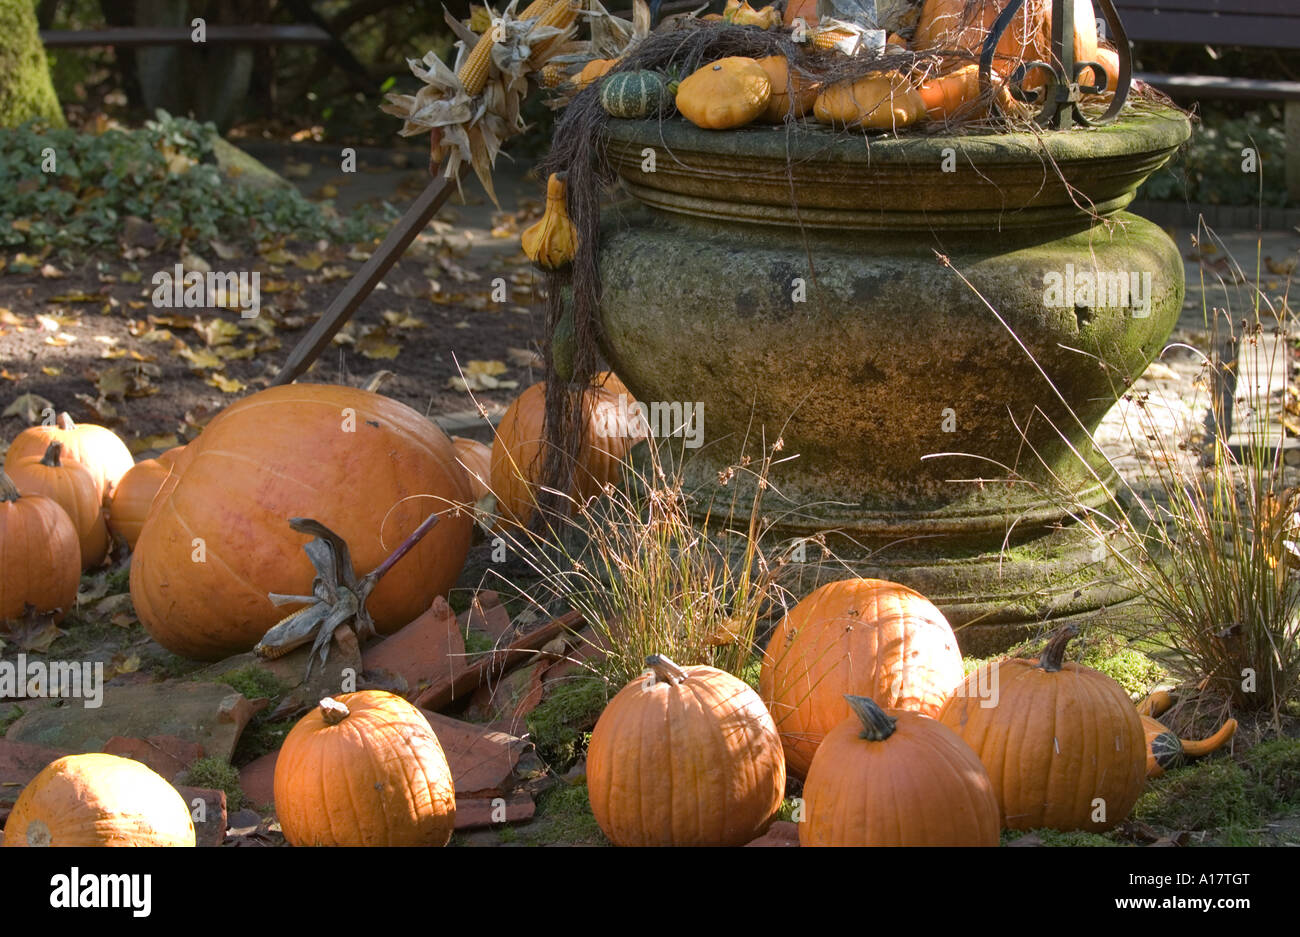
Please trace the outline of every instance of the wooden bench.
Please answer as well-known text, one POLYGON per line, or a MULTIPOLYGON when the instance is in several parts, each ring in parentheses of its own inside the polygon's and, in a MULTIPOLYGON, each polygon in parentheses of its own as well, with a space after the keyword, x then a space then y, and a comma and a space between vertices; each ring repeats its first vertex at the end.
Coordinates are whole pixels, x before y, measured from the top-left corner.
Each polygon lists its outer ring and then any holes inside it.
MULTIPOLYGON (((1129 37, 1133 42, 1167 43, 1300 50, 1300 3, 1295 0, 1114 0, 1129 37)), ((1275 100, 1284 102, 1287 149, 1286 179, 1289 199, 1300 202, 1300 83, 1266 75, 1243 77, 1153 74, 1135 71, 1134 76, 1180 100, 1224 99, 1275 100)))

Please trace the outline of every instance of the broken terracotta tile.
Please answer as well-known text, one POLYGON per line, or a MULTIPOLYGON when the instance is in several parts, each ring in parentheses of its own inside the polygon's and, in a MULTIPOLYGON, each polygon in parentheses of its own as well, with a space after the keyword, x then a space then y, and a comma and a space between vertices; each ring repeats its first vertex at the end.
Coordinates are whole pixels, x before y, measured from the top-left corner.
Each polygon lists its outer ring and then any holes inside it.
POLYGON ((274 772, 279 750, 264 754, 246 765, 240 771, 240 786, 251 803, 260 808, 273 806, 274 798, 274 772))
POLYGON ((475 797, 457 798, 456 806, 455 829, 459 831, 499 826, 530 820, 535 815, 535 805, 533 799, 527 792, 519 791, 499 797, 475 797))
POLYGON ((225 839, 227 826, 227 799, 224 791, 205 788, 199 788, 177 785, 176 789, 190 808, 195 828, 197 846, 220 846, 225 839))
POLYGON ((138 738, 170 735, 201 746, 206 755, 229 761, 238 739, 257 707, 226 684, 183 680, 171 680, 160 683, 107 689, 100 708, 85 708, 79 705, 45 706, 28 711, 11 725, 5 739, 73 752, 99 752, 113 737, 138 738))
POLYGON ((420 708, 437 711, 454 701, 471 695, 478 687, 490 685, 492 680, 512 667, 535 660, 539 650, 561 634, 577 627, 582 620, 578 612, 571 612, 522 634, 508 633, 502 640, 510 639, 506 647, 481 655, 476 661, 452 678, 439 681, 422 692, 415 701, 420 708))
POLYGON ((3 737, 0 741, 0 804, 6 809, 16 801, 23 788, 42 770, 53 761, 71 752, 23 742, 3 737))
POLYGON ((528 743, 521 739, 486 727, 465 722, 435 712, 423 711, 439 741, 452 771, 456 795, 489 794, 513 790, 515 783, 514 769, 528 743))
POLYGON ((410 691, 417 691, 439 681, 452 678, 466 667, 463 631, 445 598, 437 597, 426 612, 393 634, 366 648, 362 656, 363 665, 366 669, 381 668, 403 676, 410 691))
POLYGON ((577 675, 591 673, 593 669, 606 655, 600 636, 590 628, 583 628, 577 632, 566 636, 566 651, 547 671, 546 678, 547 683, 577 675))
POLYGON ((481 590, 474 595, 469 609, 460 615, 459 622, 463 630, 476 630, 489 636, 495 644, 501 643, 503 636, 510 631, 512 624, 509 613, 501 603, 498 593, 491 590, 481 590))
POLYGON ((747 844, 752 847, 799 847, 797 824, 789 821, 774 821, 764 835, 747 844))
POLYGON ((203 756, 204 751, 201 745, 175 736, 155 736, 143 738, 115 736, 104 743, 103 752, 139 761, 170 782, 175 783, 179 776, 184 774, 189 765, 203 756))
POLYGON ((494 727, 511 734, 520 735, 526 731, 525 717, 543 700, 543 678, 552 662, 550 659, 540 659, 513 669, 489 685, 480 687, 475 693, 467 712, 477 722, 492 723, 494 727))

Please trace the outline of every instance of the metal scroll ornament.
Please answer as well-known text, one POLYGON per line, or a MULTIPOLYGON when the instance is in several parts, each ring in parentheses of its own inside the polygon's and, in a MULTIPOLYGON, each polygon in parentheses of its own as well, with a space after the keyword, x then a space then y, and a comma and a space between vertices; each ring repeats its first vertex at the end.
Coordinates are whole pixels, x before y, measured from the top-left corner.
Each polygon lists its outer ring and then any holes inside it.
MULTIPOLYGON (((1131 78, 1131 54, 1125 28, 1111 0, 1095 0, 1117 48, 1119 63, 1118 88, 1108 90, 1106 73, 1098 62, 1076 62, 1074 57, 1075 3, 1057 1, 1052 4, 1051 62, 1031 61, 1019 63, 1008 79, 1010 93, 1018 100, 1038 103, 1043 106, 1035 119, 1040 126, 1061 130, 1069 129, 1074 123, 1087 127, 1109 123, 1115 119, 1127 100, 1131 78), (1084 94, 1099 94, 1109 90, 1115 91, 1110 105, 1101 117, 1089 121, 1081 111, 1078 105, 1084 94), (1024 83, 1026 76, 1035 69, 1047 72, 1047 83, 1043 88, 1025 89, 1024 83)), ((1011 0, 999 15, 983 45, 980 66, 981 89, 988 95, 992 86, 992 68, 996 50, 1004 34, 1024 6, 1026 0, 1011 0)), ((992 107, 995 116, 999 111, 994 96, 992 107)))

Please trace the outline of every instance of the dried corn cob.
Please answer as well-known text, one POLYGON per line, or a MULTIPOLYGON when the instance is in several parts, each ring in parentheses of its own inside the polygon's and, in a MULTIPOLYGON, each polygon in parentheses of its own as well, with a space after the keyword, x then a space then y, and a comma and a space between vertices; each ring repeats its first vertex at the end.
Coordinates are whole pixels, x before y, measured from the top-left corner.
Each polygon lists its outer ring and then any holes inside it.
POLYGON ((836 48, 842 41, 854 39, 856 35, 853 31, 838 29, 829 29, 810 33, 809 40, 812 47, 819 50, 828 50, 836 48))
MULTIPOLYGON (((539 18, 534 28, 551 27, 564 30, 575 22, 582 4, 576 0, 556 0, 539 18)), ((551 47, 564 38, 561 34, 541 40, 533 47, 530 58, 534 62, 543 60, 551 47)))
POLYGON ((481 35, 458 72, 457 77, 466 93, 472 96, 481 93, 486 85, 491 61, 491 49, 495 41, 496 27, 492 27, 481 35))
POLYGON ((564 66, 554 62, 550 62, 543 67, 540 73, 540 83, 543 88, 552 89, 557 87, 567 79, 566 71, 564 66))
POLYGON ((552 5, 556 5, 561 0, 535 0, 519 15, 518 19, 525 20, 539 16, 552 5))

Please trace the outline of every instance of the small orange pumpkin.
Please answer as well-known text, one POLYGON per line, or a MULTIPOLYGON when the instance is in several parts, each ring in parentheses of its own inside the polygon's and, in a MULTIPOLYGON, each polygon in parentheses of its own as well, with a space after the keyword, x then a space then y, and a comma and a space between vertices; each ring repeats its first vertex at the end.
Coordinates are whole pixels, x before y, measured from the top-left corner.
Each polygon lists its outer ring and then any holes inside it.
POLYGON ((56 441, 50 443, 44 455, 39 458, 30 457, 18 459, 9 475, 22 494, 48 497, 60 505, 68 515, 77 530, 80 547, 82 568, 87 569, 99 565, 107 554, 109 541, 99 487, 90 472, 78 462, 63 459, 63 444, 56 441))
POLYGON ((647 658, 648 672, 632 680, 607 704, 592 733, 586 762, 587 782, 593 816, 610 841, 623 846, 744 845, 763 833, 783 801, 786 776, 780 741, 770 715, 757 694, 740 679, 709 666, 680 667, 660 654, 647 658))
POLYGON ((972 63, 945 74, 930 79, 921 83, 917 89, 925 105, 930 120, 945 121, 970 112, 970 103, 979 100, 981 92, 978 65, 972 63))
POLYGON ((920 594, 895 582, 858 578, 824 584, 792 608, 772 635, 762 662, 759 688, 780 730, 790 773, 803 778, 824 735, 850 715, 846 695, 869 695, 891 709, 907 709, 936 717, 954 686, 962 679, 963 666, 955 635, 941 612, 920 594))
POLYGON ((1155 691, 1137 705, 1137 710, 1142 722, 1147 745, 1146 777, 1151 778, 1161 777, 1168 770, 1182 765, 1187 758, 1204 756, 1222 747, 1234 736, 1238 723, 1230 717, 1211 737, 1199 741, 1182 739, 1155 718, 1171 706, 1174 700, 1167 691, 1155 691))
POLYGON ((929 717, 907 710, 883 710, 870 698, 850 696, 845 699, 854 714, 828 733, 812 762, 803 791, 806 814, 799 826, 800 846, 998 846, 1000 819, 998 803, 983 764, 955 732, 929 717))
MULTIPOLYGON (((528 388, 510 405, 500 422, 492 449, 490 471, 490 487, 497 500, 498 511, 503 521, 523 526, 528 524, 537 503, 538 481, 544 468, 544 430, 546 385, 540 382, 528 388)), ((581 500, 597 496, 605 486, 619 479, 623 461, 636 438, 622 432, 619 422, 620 411, 617 397, 604 388, 594 388, 586 392, 582 407, 587 427, 584 448, 574 472, 575 490, 570 494, 581 500)))
POLYGON ((80 543, 75 525, 66 512, 52 499, 36 495, 22 496, 7 474, 0 470, 0 621, 22 617, 26 605, 34 606, 39 613, 54 612, 57 622, 75 606, 82 567, 80 543))
POLYGON ((109 528, 124 539, 130 548, 134 549, 155 497, 170 474, 177 470, 172 467, 184 448, 180 446, 168 450, 154 459, 143 460, 135 465, 120 480, 110 503, 109 516, 109 528))
POLYGON ((490 477, 491 447, 481 442, 463 437, 451 436, 455 448, 458 460, 465 472, 470 485, 473 499, 477 501, 490 493, 488 483, 490 477))
POLYGON ((806 27, 816 26, 818 22, 817 9, 817 0, 787 0, 782 19, 784 24, 788 27, 794 26, 797 19, 803 19, 806 27))
POLYGON ((764 113, 773 89, 765 71, 755 59, 735 56, 720 59, 703 66, 681 81, 676 94, 676 106, 683 116, 698 127, 717 130, 734 128, 748 124, 764 113))
POLYGON ((286 839, 294 846, 446 846, 454 828, 456 808, 452 775, 440 742, 422 713, 406 700, 385 691, 367 690, 324 699, 297 723, 285 739, 274 768, 274 796, 276 812, 286 839))
POLYGON ((1065 646, 1077 632, 1076 626, 1064 626, 1055 634, 1039 659, 1012 659, 985 663, 968 675, 938 716, 973 748, 988 772, 1008 829, 1108 830, 1123 821, 1143 791, 1146 772, 1146 748, 1141 718, 1123 689, 1110 677, 1083 665, 1064 661, 1065 646))
POLYGON ((6 822, 4 840, 5 847, 44 846, 138 846, 193 847, 197 841, 189 807, 175 788, 143 763, 102 752, 64 756, 46 766, 22 791, 6 822))
POLYGON ((54 426, 40 425, 27 428, 15 437, 5 455, 5 467, 7 471, 20 459, 28 457, 42 458, 51 442, 63 443, 63 458, 81 463, 93 476, 101 492, 101 499, 107 503, 117 482, 135 463, 129 450, 119 437, 107 428, 91 424, 75 424, 65 411, 57 415, 54 426))

